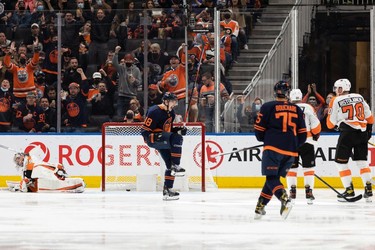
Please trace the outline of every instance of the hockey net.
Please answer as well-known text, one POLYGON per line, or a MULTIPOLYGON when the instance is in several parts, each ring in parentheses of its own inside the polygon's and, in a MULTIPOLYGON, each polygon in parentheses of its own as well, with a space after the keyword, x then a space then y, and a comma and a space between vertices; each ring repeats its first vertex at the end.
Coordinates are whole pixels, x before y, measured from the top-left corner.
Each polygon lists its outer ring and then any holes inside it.
MULTIPOLYGON (((104 160, 102 163, 102 191, 111 190, 136 190, 139 182, 142 176, 155 176, 156 181, 156 190, 161 190, 164 180, 165 164, 159 155, 157 150, 148 147, 141 136, 141 129, 142 123, 119 123, 109 122, 102 125, 102 156, 104 160)), ((186 123, 187 133, 183 138, 183 148, 180 166, 186 170, 186 177, 176 177, 174 188, 182 191, 197 190, 206 191, 207 188, 212 189, 218 189, 210 170, 206 168, 205 137, 204 123, 186 123)), ((176 127, 183 124, 175 124, 176 127)))

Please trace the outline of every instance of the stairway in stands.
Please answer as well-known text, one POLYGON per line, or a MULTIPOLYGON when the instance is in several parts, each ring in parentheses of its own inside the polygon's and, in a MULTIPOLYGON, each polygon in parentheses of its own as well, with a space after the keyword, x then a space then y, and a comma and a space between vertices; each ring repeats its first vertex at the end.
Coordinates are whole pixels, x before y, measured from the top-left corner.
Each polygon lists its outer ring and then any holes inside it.
POLYGON ((248 50, 241 50, 236 65, 235 63, 229 72, 228 78, 231 82, 234 96, 242 93, 251 81, 253 77, 256 73, 264 57, 270 50, 281 30, 282 25, 292 8, 292 5, 281 5, 278 3, 272 4, 271 0, 269 5, 262 9, 262 13, 260 18, 260 22, 256 22, 248 40, 248 50))

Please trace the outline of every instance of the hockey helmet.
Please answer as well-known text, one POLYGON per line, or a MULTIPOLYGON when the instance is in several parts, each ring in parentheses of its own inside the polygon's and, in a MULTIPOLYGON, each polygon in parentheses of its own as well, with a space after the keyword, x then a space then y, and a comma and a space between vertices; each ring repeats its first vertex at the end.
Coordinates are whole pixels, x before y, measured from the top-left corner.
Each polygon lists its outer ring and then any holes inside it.
POLYGON ((274 86, 274 93, 275 97, 284 98, 288 96, 290 91, 290 86, 288 82, 281 80, 282 81, 278 81, 274 86))
POLYGON ((295 101, 301 101, 302 99, 303 94, 302 93, 300 89, 292 89, 289 96, 290 97, 290 101, 294 102, 295 101))
POLYGON ((163 101, 168 100, 176 100, 176 101, 178 100, 176 95, 173 93, 169 92, 165 92, 162 98, 163 101))
POLYGON ((24 154, 20 153, 16 153, 14 156, 13 160, 16 164, 17 169, 18 168, 22 168, 23 166, 24 158, 24 154))
POLYGON ((350 91, 351 87, 351 84, 349 80, 347 79, 341 79, 337 80, 334 84, 333 90, 335 93, 337 89, 341 87, 343 92, 346 91, 350 91))

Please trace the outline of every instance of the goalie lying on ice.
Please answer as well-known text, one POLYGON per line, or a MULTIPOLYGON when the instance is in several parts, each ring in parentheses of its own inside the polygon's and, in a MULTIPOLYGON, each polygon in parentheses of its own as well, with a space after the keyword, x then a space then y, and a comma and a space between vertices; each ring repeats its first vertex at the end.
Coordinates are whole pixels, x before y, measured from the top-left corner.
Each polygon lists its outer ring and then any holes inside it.
POLYGON ((59 163, 55 164, 44 162, 38 162, 33 160, 32 156, 27 154, 19 153, 14 154, 14 161, 18 170, 21 169, 23 172, 22 181, 17 185, 9 185, 10 191, 32 192, 45 191, 43 190, 52 191, 75 192, 79 193, 83 192, 85 188, 85 184, 82 178, 69 178, 64 169, 63 165, 59 163))

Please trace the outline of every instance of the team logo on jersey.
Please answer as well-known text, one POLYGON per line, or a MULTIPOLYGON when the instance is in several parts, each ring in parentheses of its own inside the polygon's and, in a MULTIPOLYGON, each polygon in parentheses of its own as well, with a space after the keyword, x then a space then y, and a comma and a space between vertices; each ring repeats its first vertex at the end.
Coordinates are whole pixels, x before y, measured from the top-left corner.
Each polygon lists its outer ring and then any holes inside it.
POLYGON ((70 102, 67 106, 67 110, 70 117, 76 117, 78 116, 80 112, 80 108, 79 107, 76 103, 72 102, 71 104, 70 102))
POLYGON ((176 87, 179 81, 178 76, 176 74, 172 74, 167 78, 169 78, 168 85, 171 87, 176 87))
POLYGON ((39 142, 32 142, 26 147, 24 152, 27 153, 33 151, 32 154, 37 156, 45 162, 48 162, 50 158, 50 152, 48 148, 43 143, 39 142))
MULTIPOLYGON (((208 168, 212 170, 219 167, 223 161, 224 157, 224 156, 215 157, 215 155, 222 153, 223 153, 223 151, 220 145, 213 141, 209 140, 205 142, 206 163, 206 168, 208 168)), ((201 143, 198 143, 194 149, 193 153, 193 157, 194 161, 197 165, 197 166, 201 167, 202 152, 201 147, 202 149, 201 143)))
POLYGON ((26 69, 19 69, 17 72, 17 76, 19 81, 23 83, 28 81, 28 75, 26 69))

